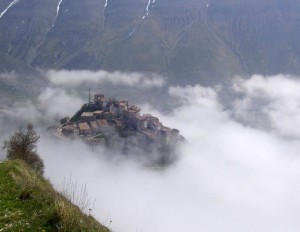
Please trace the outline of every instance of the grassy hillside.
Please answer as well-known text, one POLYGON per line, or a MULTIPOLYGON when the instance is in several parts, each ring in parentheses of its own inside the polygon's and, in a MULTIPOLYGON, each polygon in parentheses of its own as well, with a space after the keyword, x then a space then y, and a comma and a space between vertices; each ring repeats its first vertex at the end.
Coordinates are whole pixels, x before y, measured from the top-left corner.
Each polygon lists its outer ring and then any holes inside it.
POLYGON ((92 216, 88 216, 82 213, 79 208, 73 205, 54 190, 49 182, 34 172, 28 165, 21 161, 7 161, 3 163, 0 163, 0 232, 17 231, 26 231, 30 232, 35 231, 96 231, 104 232, 109 230, 96 221, 92 216))

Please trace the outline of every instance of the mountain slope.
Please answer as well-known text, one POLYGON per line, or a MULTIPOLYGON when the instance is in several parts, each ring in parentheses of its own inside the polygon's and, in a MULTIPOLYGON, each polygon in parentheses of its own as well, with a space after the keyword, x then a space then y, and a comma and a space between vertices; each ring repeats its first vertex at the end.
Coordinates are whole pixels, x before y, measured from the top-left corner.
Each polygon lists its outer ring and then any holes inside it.
POLYGON ((0 164, 0 225, 1 231, 59 231, 110 231, 98 223, 93 217, 83 214, 78 207, 73 205, 59 194, 53 190, 52 186, 44 179, 33 171, 28 165, 21 161, 8 161, 0 164))
MULTIPOLYGON (((299 3, 295 0, 269 0, 265 1, 255 0, 171 0, 88 0, 84 1, 76 0, 46 0, 42 3, 37 0, 20 0, 0 18, 0 51, 14 59, 18 59, 33 67, 64 69, 94 69, 152 72, 159 73, 169 77, 170 82, 179 84, 194 83, 210 84, 235 75, 247 75, 256 73, 269 74, 281 73, 300 74, 299 64, 300 60, 299 21, 299 3)), ((12 1, 4 0, 0 5, 2 12, 12 1)))
POLYGON ((269 75, 280 73, 285 73, 300 74, 299 66, 300 54, 299 49, 300 17, 299 13, 300 7, 299 1, 291 0, 284 1, 282 0, 269 0, 265 1, 253 0, 248 1, 242 0, 235 1, 221 0, 213 0, 209 12, 209 21, 213 28, 220 36, 232 49, 240 58, 242 64, 246 72, 251 74, 258 73, 269 75))

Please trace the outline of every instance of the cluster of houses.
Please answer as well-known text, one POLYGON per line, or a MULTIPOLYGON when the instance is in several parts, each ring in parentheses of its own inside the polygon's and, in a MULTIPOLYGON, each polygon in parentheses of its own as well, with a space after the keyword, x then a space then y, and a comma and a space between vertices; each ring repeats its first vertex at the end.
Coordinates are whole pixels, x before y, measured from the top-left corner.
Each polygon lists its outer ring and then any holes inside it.
POLYGON ((103 94, 94 94, 94 101, 89 100, 87 108, 88 112, 81 112, 80 119, 75 122, 68 121, 61 126, 61 131, 64 136, 83 136, 90 144, 99 144, 104 143, 104 139, 100 136, 118 132, 125 136, 134 135, 138 133, 151 140, 154 141, 163 137, 171 136, 175 137, 179 136, 179 132, 177 129, 173 129, 163 126, 157 117, 155 117, 150 114, 145 114, 141 115, 139 107, 128 104, 128 101, 118 100, 111 98, 107 99, 103 94))

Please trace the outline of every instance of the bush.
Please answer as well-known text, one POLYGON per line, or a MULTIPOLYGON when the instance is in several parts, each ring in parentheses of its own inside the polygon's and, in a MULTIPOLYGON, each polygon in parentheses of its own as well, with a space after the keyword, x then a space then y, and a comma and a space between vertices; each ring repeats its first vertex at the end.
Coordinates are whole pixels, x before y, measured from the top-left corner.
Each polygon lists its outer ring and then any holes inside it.
POLYGON ((4 140, 4 144, 3 149, 5 149, 7 153, 7 158, 11 160, 18 159, 24 160, 27 163, 36 171, 40 174, 42 175, 44 171, 44 164, 42 160, 37 153, 36 149, 37 145, 37 143, 40 137, 37 135, 32 125, 28 123, 27 130, 25 131, 21 128, 13 134, 9 140, 5 141, 4 140))

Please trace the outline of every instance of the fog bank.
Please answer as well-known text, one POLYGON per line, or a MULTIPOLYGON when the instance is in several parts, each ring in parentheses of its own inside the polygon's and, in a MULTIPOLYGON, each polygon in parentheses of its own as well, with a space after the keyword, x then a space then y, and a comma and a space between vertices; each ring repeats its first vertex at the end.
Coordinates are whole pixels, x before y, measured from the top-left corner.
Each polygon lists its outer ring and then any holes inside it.
MULTIPOLYGON (((119 155, 102 148, 94 150, 78 141, 58 141, 42 135, 38 150, 45 162, 46 170, 45 174, 57 189, 63 189, 63 179, 71 177, 79 185, 86 184, 91 198, 96 200, 91 213, 104 224, 114 231, 123 232, 141 231, 145 232, 188 231, 218 232, 223 231, 238 232, 243 231, 298 232, 300 228, 299 216, 300 208, 300 185, 298 179, 300 175, 300 135, 298 131, 300 96, 300 82, 292 77, 280 75, 273 77, 265 77, 257 75, 247 80, 239 78, 234 79, 229 89, 222 86, 203 87, 199 85, 182 87, 178 86, 169 87, 168 94, 177 107, 167 114, 161 112, 154 106, 146 103, 142 108, 144 112, 149 112, 158 117, 167 126, 178 128, 187 141, 186 145, 181 148, 181 156, 177 163, 167 169, 159 170, 144 167, 130 158, 119 155)), ((50 119, 74 110, 71 106, 73 101, 80 106, 82 100, 70 92, 60 88, 58 94, 51 88, 38 98, 42 104, 50 103, 40 110, 31 104, 23 108, 22 114, 26 115, 26 108, 30 110, 27 114, 36 117, 39 122, 45 113, 50 119), (59 102, 64 102, 71 108, 65 108, 61 109, 59 102), (60 97, 56 99, 60 92, 60 97)), ((1 115, 9 115, 8 110, 1 115)))

